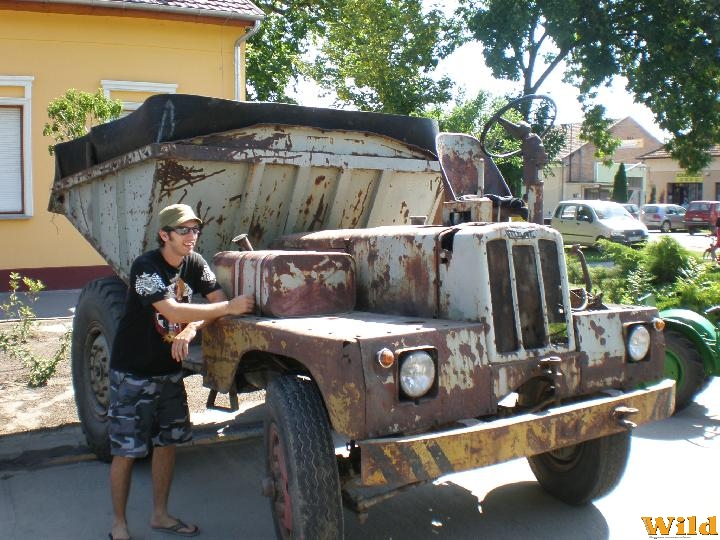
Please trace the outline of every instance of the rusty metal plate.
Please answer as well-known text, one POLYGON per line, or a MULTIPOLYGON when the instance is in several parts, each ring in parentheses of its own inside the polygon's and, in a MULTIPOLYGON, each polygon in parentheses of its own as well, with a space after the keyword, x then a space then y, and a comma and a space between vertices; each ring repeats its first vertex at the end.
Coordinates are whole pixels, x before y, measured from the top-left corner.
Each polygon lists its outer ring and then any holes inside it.
POLYGON ((218 280, 228 297, 247 294, 254 295, 258 314, 270 317, 293 317, 315 315, 324 315, 352 311, 355 304, 355 266, 353 258, 348 254, 333 252, 268 251, 225 251, 217 254, 213 259, 218 280))
POLYGON ((540 412, 476 425, 440 433, 420 436, 362 441, 358 443, 361 453, 361 469, 362 485, 370 486, 399 483, 406 484, 437 478, 446 474, 468 470, 526 456, 530 456, 626 430, 619 422, 615 411, 619 406, 639 409, 631 419, 636 425, 669 417, 674 409, 674 381, 665 380, 645 390, 640 390, 613 397, 593 399, 540 412))

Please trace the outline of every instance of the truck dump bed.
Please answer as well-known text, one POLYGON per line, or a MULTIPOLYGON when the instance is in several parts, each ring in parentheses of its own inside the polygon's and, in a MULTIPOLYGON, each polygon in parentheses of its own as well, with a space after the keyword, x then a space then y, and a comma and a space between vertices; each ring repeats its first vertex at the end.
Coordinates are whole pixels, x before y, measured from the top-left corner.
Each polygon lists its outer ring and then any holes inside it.
POLYGON ((127 278, 132 260, 155 245, 158 211, 167 204, 182 202, 192 206, 205 223, 197 249, 208 261, 217 252, 233 248, 232 238, 246 232, 254 248, 265 248, 280 235, 321 230, 410 223, 411 216, 422 216, 432 222, 442 199, 442 177, 434 148, 437 125, 433 120, 400 116, 263 103, 243 103, 188 95, 162 95, 148 99, 137 111, 122 119, 93 128, 87 136, 56 146, 56 174, 49 207, 52 212, 64 214, 121 277, 127 278))

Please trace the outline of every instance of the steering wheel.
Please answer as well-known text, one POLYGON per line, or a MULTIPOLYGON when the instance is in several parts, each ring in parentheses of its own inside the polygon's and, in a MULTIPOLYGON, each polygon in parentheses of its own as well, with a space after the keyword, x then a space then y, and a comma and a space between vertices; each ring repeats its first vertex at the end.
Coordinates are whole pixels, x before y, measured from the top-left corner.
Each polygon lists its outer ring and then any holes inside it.
MULTIPOLYGON (((507 150, 507 139, 503 137, 498 137, 488 145, 488 136, 493 128, 508 111, 515 110, 518 116, 530 125, 532 132, 537 134, 542 139, 553 126, 557 116, 557 107, 553 99, 548 96, 539 94, 529 94, 511 101, 501 108, 485 123, 479 139, 480 144, 484 152, 492 158, 506 158, 522 152, 520 145, 513 149, 507 150)), ((517 119, 512 121, 517 124, 517 119)))

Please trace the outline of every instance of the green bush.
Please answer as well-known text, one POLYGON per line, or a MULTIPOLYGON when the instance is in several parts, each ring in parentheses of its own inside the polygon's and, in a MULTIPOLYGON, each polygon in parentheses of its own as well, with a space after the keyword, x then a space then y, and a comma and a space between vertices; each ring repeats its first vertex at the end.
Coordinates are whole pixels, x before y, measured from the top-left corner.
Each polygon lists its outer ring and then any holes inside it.
MULTIPOLYGON (((611 267, 593 265, 589 268, 595 294, 602 293, 604 301, 611 303, 628 304, 640 304, 647 297, 651 298, 659 310, 680 307, 702 313, 709 307, 720 304, 720 269, 714 264, 707 264, 683 248, 675 239, 666 236, 657 242, 649 243, 641 249, 634 249, 623 245, 605 241, 600 242, 599 260, 613 263, 611 267)), ((582 283, 582 272, 579 264, 569 255, 568 260, 568 272, 571 283, 582 283)))
POLYGON ((642 249, 644 266, 653 277, 654 283, 658 285, 670 284, 675 282, 677 278, 681 276, 681 272, 686 271, 689 267, 691 256, 689 252, 684 248, 674 239, 668 236, 665 236, 656 242, 650 242, 642 249))
POLYGON ((36 327, 36 317, 32 306, 37 299, 39 292, 43 290, 44 286, 41 281, 23 277, 14 272, 10 274, 9 287, 10 293, 8 299, 4 304, 0 304, 0 309, 8 319, 14 319, 10 325, 8 330, 0 329, 0 351, 20 361, 29 371, 28 386, 33 387, 44 386, 56 371, 58 363, 67 356, 71 341, 71 330, 67 331, 61 338, 58 350, 51 358, 46 358, 36 355, 27 342, 31 340, 36 327), (21 284, 25 287, 25 291, 21 291, 21 284), (24 302, 21 294, 25 295, 24 302))

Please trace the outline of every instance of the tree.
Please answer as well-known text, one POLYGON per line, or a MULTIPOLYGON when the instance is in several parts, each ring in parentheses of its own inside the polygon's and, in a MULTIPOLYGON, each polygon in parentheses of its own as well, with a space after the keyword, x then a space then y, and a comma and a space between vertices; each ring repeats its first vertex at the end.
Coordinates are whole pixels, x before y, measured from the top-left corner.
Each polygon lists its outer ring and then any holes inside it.
POLYGON ((340 100, 360 110, 406 114, 419 114, 429 105, 445 103, 450 100, 451 80, 446 76, 434 81, 431 75, 440 57, 447 51, 441 44, 445 26, 441 13, 434 9, 423 14, 421 0, 345 0, 337 18, 327 22, 326 35, 312 69, 313 77, 326 89, 335 92, 340 100))
POLYGON ((447 77, 436 80, 430 77, 439 59, 452 50, 452 44, 447 45, 445 37, 451 27, 439 11, 434 9, 423 13, 421 0, 352 0, 311 2, 296 0, 285 2, 256 2, 268 14, 258 33, 248 44, 247 61, 248 95, 253 99, 273 101, 292 101, 286 94, 286 89, 304 75, 315 80, 329 93, 335 94, 342 105, 349 105, 358 109, 406 114, 419 114, 428 105, 448 102, 451 82, 447 77), (312 51, 316 53, 313 61, 306 60, 312 51))
POLYGON ((335 16, 336 9, 330 0, 311 1, 307 0, 263 0, 254 2, 266 15, 257 34, 248 42, 246 56, 246 74, 248 82, 248 97, 253 100, 266 101, 293 102, 286 94, 286 90, 291 83, 295 83, 305 70, 302 58, 312 43, 313 37, 324 33, 325 21, 335 16))
POLYGON ((565 80, 579 88, 585 114, 585 138, 596 146, 602 155, 611 155, 619 142, 607 136, 603 107, 593 103, 598 88, 617 75, 625 77, 636 102, 644 104, 654 113, 657 125, 673 134, 667 148, 684 169, 695 172, 710 162, 709 148, 720 141, 720 78, 716 52, 720 47, 720 19, 715 2, 692 0, 514 0, 461 0, 462 4, 459 14, 474 38, 483 43, 485 61, 496 77, 514 81, 522 81, 523 93, 536 93, 553 70, 565 64, 565 80))
MULTIPOLYGON (((500 109, 507 104, 507 99, 499 97, 492 97, 488 92, 480 91, 474 98, 467 100, 461 94, 451 108, 431 107, 425 112, 425 116, 437 119, 440 131, 445 132, 467 133, 479 138, 487 121, 500 109)), ((517 154, 509 157, 496 159, 495 162, 501 172, 512 192, 516 196, 521 196, 523 189, 522 169, 523 165, 521 154, 517 154)), ((488 133, 488 141, 489 146, 503 149, 503 153, 521 149, 521 141, 511 137, 499 125, 488 133)), ((565 136, 561 129, 551 128, 543 139, 543 144, 551 162, 556 157, 565 143, 565 136)), ((520 111, 512 109, 502 116, 512 121, 518 121, 522 119, 520 111)), ((533 127, 534 131, 538 132, 539 128, 533 127)))
POLYGON ((620 203, 626 203, 628 198, 628 183, 624 163, 620 163, 618 170, 614 177, 613 189, 611 197, 611 200, 620 203))
MULTIPOLYGON (((53 99, 48 105, 47 110, 49 122, 45 123, 42 135, 52 137, 55 144, 85 135, 92 126, 110 121, 119 118, 122 112, 122 102, 105 97, 101 88, 93 94, 72 88, 68 90, 60 97, 53 99)), ((49 155, 54 155, 54 144, 48 146, 49 155)))

